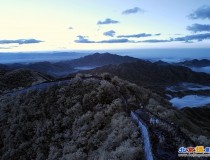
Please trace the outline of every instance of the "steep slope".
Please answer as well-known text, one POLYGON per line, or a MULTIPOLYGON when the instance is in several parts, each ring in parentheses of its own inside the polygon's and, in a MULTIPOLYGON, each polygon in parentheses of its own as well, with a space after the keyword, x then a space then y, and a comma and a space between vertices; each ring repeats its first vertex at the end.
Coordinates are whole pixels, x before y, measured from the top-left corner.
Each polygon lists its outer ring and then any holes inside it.
POLYGON ((100 67, 89 71, 86 71, 92 74, 101 73, 107 72, 118 76, 123 79, 128 80, 135 83, 139 85, 144 85, 142 86, 148 87, 154 91, 158 91, 159 89, 163 89, 166 87, 164 86, 175 84, 179 82, 188 82, 204 84, 210 84, 210 75, 208 75, 204 73, 198 73, 194 72, 188 68, 180 66, 168 65, 161 65, 142 60, 139 60, 139 61, 131 63, 127 63, 116 65, 112 65, 100 67))
POLYGON ((193 123, 198 126, 200 126, 200 130, 206 130, 207 133, 210 133, 210 117, 209 119, 210 112, 210 108, 208 107, 196 107, 194 108, 185 108, 181 109, 181 112, 183 112, 185 116, 186 117, 193 123))
MULTIPOLYGON (((126 107, 119 89, 110 82, 96 77, 94 78, 75 78, 71 80, 65 85, 57 85, 44 90, 34 91, 28 91, 20 96, 7 96, 1 97, 0 120, 0 132, 1 136, 0 147, 0 156, 4 159, 70 159, 74 160, 83 159, 119 159, 134 160, 143 159, 143 152, 140 135, 138 128, 131 120, 129 116, 125 111, 126 107)), ((127 90, 126 87, 122 88, 127 90)))
POLYGON ((51 77, 40 73, 38 72, 33 71, 25 69, 19 69, 15 70, 7 70, 4 74, 4 75, 0 77, 0 92, 4 91, 5 90, 9 90, 21 88, 27 87, 33 85, 44 82, 52 79, 51 78, 51 77))
MULTIPOLYGON (((148 90, 131 83, 122 80, 116 77, 112 78, 109 75, 105 74, 101 76, 80 75, 68 81, 40 90, 26 90, 20 94, 16 94, 0 96, 0 156, 4 159, 79 159, 108 159, 135 160, 144 159, 144 152, 140 130, 130 117, 130 111, 135 111, 148 129, 151 140, 151 144, 154 155, 157 158, 166 155, 164 159, 177 159, 177 150, 180 145, 186 145, 198 142, 199 136, 206 132, 202 131, 196 132, 191 127, 198 130, 199 126, 191 126, 189 119, 185 118, 181 112, 171 107, 164 99, 148 90), (160 122, 155 125, 149 122, 155 118, 160 122), (190 141, 185 133, 193 137, 190 141), (163 148, 166 144, 170 144, 169 148, 163 148)), ((205 141, 199 144, 203 144, 208 142, 208 137, 203 136, 205 141)))

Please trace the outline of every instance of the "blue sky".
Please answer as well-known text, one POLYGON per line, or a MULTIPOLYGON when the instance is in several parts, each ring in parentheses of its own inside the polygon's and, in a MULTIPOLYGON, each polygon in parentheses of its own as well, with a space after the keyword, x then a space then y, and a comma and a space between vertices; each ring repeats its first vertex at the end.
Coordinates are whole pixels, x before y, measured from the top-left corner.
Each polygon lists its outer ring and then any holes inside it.
POLYGON ((0 5, 0 17, 1 21, 0 30, 0 52, 11 51, 30 51, 53 50, 85 50, 114 49, 159 48, 205 48, 209 47, 210 41, 210 0, 177 0, 173 1, 165 0, 102 0, 26 0, 1 0, 0 5))

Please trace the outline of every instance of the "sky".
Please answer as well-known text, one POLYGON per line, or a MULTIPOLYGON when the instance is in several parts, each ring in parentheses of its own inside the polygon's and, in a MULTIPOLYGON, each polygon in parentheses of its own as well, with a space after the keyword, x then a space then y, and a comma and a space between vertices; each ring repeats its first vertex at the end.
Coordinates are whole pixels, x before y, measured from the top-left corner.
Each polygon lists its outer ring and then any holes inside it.
POLYGON ((33 51, 46 51, 69 50, 85 50, 128 49, 155 48, 210 48, 210 0, 177 0, 173 1, 165 0, 80 0, 0 0, 0 18, 1 22, 0 29, 0 52, 33 51))

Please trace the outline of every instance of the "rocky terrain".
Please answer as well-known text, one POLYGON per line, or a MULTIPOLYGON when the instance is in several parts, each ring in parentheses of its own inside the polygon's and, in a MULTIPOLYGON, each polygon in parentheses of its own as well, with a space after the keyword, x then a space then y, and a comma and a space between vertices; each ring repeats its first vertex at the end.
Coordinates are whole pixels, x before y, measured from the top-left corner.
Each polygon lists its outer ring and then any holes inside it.
POLYGON ((209 138, 208 129, 204 127, 201 133, 198 124, 190 122, 190 119, 181 112, 170 106, 168 102, 159 96, 144 88, 120 79, 116 77, 111 78, 107 73, 100 76, 84 75, 79 74, 75 77, 65 81, 65 83, 58 83, 52 86, 50 81, 44 84, 49 84, 49 87, 35 90, 29 87, 23 92, 16 94, 5 94, 0 97, 0 115, 0 132, 1 136, 0 147, 0 154, 3 159, 100 159, 112 159, 133 160, 144 159, 145 153, 143 146, 144 139, 141 138, 141 131, 137 124, 131 119, 130 114, 132 110, 138 114, 139 120, 143 121, 148 129, 154 158, 161 159, 177 159, 177 150, 180 145, 198 143, 208 145, 209 138), (164 146, 171 143, 170 147, 164 146))

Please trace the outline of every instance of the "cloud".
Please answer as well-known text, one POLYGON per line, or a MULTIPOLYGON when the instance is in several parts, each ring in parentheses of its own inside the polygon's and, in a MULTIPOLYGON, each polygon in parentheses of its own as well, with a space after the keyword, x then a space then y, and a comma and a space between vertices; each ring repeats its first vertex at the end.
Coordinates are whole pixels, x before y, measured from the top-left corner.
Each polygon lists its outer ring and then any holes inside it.
POLYGON ((33 39, 20 39, 16 40, 0 40, 0 44, 20 44, 18 45, 26 44, 30 44, 44 42, 44 41, 33 39))
POLYGON ((205 25, 199 24, 193 24, 192 26, 188 26, 187 29, 188 30, 197 33, 195 32, 199 32, 210 31, 210 25, 203 24, 205 25))
POLYGON ((80 36, 76 36, 80 39, 73 41, 76 43, 136 43, 133 41, 131 41, 127 39, 111 39, 107 40, 95 41, 90 40, 85 36, 78 35, 80 36))
POLYGON ((189 15, 189 18, 192 19, 210 19, 210 6, 205 5, 199 8, 189 15))
POLYGON ((18 47, 19 46, 10 46, 6 47, 0 47, 0 49, 10 49, 18 47))
POLYGON ((169 40, 164 40, 152 39, 148 39, 150 40, 138 41, 140 43, 160 43, 163 42, 161 43, 166 42, 171 42, 172 40, 173 39, 169 40))
POLYGON ((123 15, 126 15, 139 13, 143 13, 146 12, 142 9, 138 7, 133 7, 135 8, 128 9, 122 12, 123 15))
POLYGON ((131 41, 127 39, 112 39, 108 40, 104 40, 96 42, 97 43, 134 43, 134 41, 131 41))
POLYGON ((161 43, 166 42, 171 42, 172 40, 173 39, 168 40, 164 40, 152 39, 140 41, 136 41, 127 39, 109 39, 111 40, 106 40, 95 42, 98 43, 159 43, 163 42, 161 43))
POLYGON ((173 38, 166 40, 150 39, 149 40, 137 41, 134 43, 154 43, 173 42, 179 41, 180 42, 193 43, 193 41, 201 41, 205 40, 210 39, 210 33, 205 33, 207 34, 201 34, 189 35, 181 37, 173 38))
POLYGON ((194 40, 201 41, 205 40, 210 39, 210 33, 205 33, 207 34, 199 34, 193 35, 189 35, 182 37, 174 38, 173 41, 179 41, 190 42, 194 40))
POLYGON ((92 41, 87 38, 88 37, 82 36, 76 36, 80 39, 74 41, 77 43, 156 43, 173 42, 178 42, 193 43, 193 41, 201 41, 210 39, 210 33, 205 33, 207 34, 201 34, 189 35, 181 37, 166 39, 152 39, 144 40, 140 41, 130 40, 127 38, 122 38, 112 39, 97 41, 92 41))
POLYGON ((189 35, 181 37, 167 39, 162 40, 156 39, 152 39, 140 41, 136 41, 135 43, 155 43, 172 42, 181 41, 179 42, 193 43, 193 41, 201 41, 205 40, 210 39, 210 33, 205 33, 207 34, 201 34, 189 35))
POLYGON ((171 34, 174 35, 184 35, 182 34, 178 34, 180 33, 176 34, 171 34))
POLYGON ((162 34, 160 33, 156 34, 153 35, 155 36, 160 36, 162 34))
POLYGON ((120 35, 116 37, 120 38, 135 38, 148 37, 152 36, 152 34, 142 33, 137 34, 125 35, 120 35))
POLYGON ((111 18, 108 18, 103 21, 101 21, 101 20, 96 23, 99 25, 111 24, 115 24, 119 23, 119 21, 110 19, 111 18))
POLYGON ((82 36, 81 35, 77 36, 78 40, 73 41, 76 43, 96 43, 93 41, 87 40, 89 39, 85 36, 82 36))
POLYGON ((109 30, 111 31, 104 32, 103 35, 113 37, 114 36, 116 32, 113 30, 109 30))

